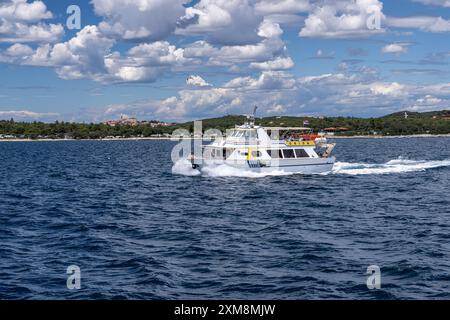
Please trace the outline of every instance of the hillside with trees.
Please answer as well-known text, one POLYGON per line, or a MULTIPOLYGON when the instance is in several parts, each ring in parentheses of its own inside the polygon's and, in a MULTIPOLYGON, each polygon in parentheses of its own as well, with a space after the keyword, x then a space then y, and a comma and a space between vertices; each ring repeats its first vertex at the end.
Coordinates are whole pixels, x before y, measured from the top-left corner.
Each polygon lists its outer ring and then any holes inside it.
MULTIPOLYGON (((264 126, 302 127, 306 120, 310 128, 317 132, 323 130, 333 131, 337 136, 372 135, 382 135, 386 136, 399 135, 438 134, 450 134, 450 110, 422 113, 407 111, 407 118, 404 111, 377 118, 335 117, 301 117, 285 116, 256 118, 256 124, 264 126)), ((0 139, 7 139, 19 138, 24 139, 94 139, 120 137, 126 138, 137 137, 154 137, 171 134, 176 129, 182 128, 193 132, 193 122, 180 123, 163 127, 153 127, 149 124, 125 125, 112 126, 101 123, 85 123, 57 122, 52 123, 36 122, 17 122, 12 119, 0 121, 0 139)), ((246 117, 229 115, 222 117, 203 120, 203 129, 216 128, 223 132, 227 129, 232 128, 237 124, 242 124, 246 117)))

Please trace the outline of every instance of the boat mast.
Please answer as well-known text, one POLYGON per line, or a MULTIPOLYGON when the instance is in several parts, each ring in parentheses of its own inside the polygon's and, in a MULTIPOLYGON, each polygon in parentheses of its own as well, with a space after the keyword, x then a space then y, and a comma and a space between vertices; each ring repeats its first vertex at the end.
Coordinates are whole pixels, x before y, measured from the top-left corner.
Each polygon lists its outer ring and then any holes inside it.
POLYGON ((248 123, 247 123, 250 128, 253 128, 255 125, 255 121, 256 113, 258 106, 255 105, 253 110, 253 114, 251 115, 247 115, 247 117, 248 123))

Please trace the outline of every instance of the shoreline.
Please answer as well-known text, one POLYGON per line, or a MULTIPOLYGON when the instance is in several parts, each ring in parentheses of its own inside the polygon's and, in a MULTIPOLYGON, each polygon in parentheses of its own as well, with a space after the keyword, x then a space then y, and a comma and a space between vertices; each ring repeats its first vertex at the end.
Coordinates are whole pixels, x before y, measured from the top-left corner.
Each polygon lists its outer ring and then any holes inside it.
MULTIPOLYGON (((50 139, 46 138, 38 139, 22 139, 18 138, 6 139, 0 139, 0 142, 35 142, 72 141, 136 141, 153 140, 162 141, 166 140, 171 141, 179 141, 179 138, 173 139, 169 137, 141 137, 137 138, 114 138, 92 139, 50 139)), ((422 134, 418 135, 399 135, 393 136, 371 135, 347 136, 327 136, 326 139, 381 139, 385 138, 389 139, 396 138, 435 138, 450 137, 450 134, 422 134)), ((187 140, 197 139, 199 138, 183 138, 187 140)))
POLYGON ((370 139, 392 138, 427 138, 446 137, 450 137, 450 133, 448 134, 428 134, 408 135, 394 135, 390 136, 376 135, 369 135, 349 136, 328 136, 325 138, 330 139, 349 139, 353 138, 370 139))

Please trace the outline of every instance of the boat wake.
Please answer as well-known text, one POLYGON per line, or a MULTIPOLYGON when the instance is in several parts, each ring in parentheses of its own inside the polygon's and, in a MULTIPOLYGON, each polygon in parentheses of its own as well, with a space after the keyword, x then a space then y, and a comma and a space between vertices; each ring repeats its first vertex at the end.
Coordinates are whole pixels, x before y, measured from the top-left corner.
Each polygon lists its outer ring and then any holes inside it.
MULTIPOLYGON (((450 167, 450 159, 438 161, 412 160, 400 158, 379 164, 341 162, 336 162, 331 172, 319 174, 322 175, 340 174, 349 175, 365 175, 388 174, 394 174, 411 172, 424 171, 430 169, 444 167, 450 167)), ((259 178, 270 176, 292 175, 296 173, 279 170, 261 173, 232 167, 224 164, 215 166, 205 167, 201 170, 196 169, 192 169, 190 162, 186 160, 179 160, 172 168, 172 173, 180 175, 191 176, 222 177, 236 177, 259 178)))
POLYGON ((332 174, 362 175, 375 174, 390 174, 423 171, 430 169, 450 166, 450 160, 435 161, 417 160, 409 160, 401 158, 389 161, 388 162, 381 164, 353 163, 343 162, 336 162, 331 173, 332 174))
POLYGON ((241 169, 233 167, 224 164, 216 166, 206 167, 202 169, 202 174, 211 177, 240 177, 255 178, 259 178, 269 176, 274 176, 291 175, 292 173, 285 172, 282 170, 275 170, 271 172, 256 172, 248 170, 241 169))
POLYGON ((187 160, 178 160, 172 168, 172 173, 175 174, 189 176, 198 176, 200 175, 210 177, 236 177, 259 178, 269 176, 274 176, 289 175, 293 173, 288 173, 281 170, 277 170, 269 173, 261 173, 255 172, 248 170, 240 169, 230 166, 224 164, 220 165, 210 166, 204 167, 201 171, 197 169, 192 169, 191 163, 187 160))
POLYGON ((201 174, 200 170, 193 169, 191 163, 186 159, 180 159, 182 160, 178 160, 173 166, 172 169, 172 173, 174 174, 188 176, 197 176, 201 174))

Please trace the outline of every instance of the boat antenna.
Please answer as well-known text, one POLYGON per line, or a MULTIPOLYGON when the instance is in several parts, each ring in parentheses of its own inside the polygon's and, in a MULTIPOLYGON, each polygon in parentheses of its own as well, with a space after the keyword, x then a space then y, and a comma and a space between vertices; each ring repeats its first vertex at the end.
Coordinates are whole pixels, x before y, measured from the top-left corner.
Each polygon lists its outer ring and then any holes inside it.
POLYGON ((256 113, 258 107, 256 106, 255 105, 253 111, 252 115, 248 115, 247 117, 248 119, 248 123, 250 127, 254 127, 255 123, 255 119, 256 113))
POLYGON ((248 114, 245 115, 247 119, 247 122, 245 122, 245 125, 253 128, 255 124, 255 119, 256 111, 258 107, 254 105, 253 114, 250 115, 248 114))

